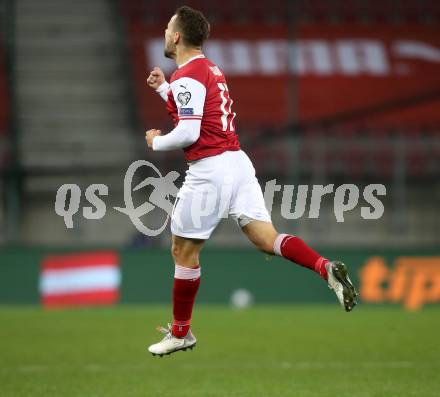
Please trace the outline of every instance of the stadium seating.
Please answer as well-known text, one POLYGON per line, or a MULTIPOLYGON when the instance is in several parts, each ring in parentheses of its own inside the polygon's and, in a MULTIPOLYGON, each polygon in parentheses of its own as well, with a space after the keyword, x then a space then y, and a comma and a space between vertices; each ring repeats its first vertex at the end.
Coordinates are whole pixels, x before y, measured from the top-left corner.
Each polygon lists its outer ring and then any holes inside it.
MULTIPOLYGON (((342 127, 335 127, 330 130, 306 130, 303 136, 300 153, 302 163, 313 161, 323 161, 326 174, 336 176, 357 178, 379 178, 379 180, 390 180, 403 170, 399 167, 404 167, 403 172, 407 177, 415 181, 425 178, 434 177, 440 168, 440 142, 439 138, 440 132, 437 127, 426 131, 410 129, 410 131, 383 129, 358 129, 342 127)), ((314 170, 312 166, 307 175, 313 175, 314 170)))
POLYGON ((121 44, 118 38, 118 27, 114 22, 109 5, 104 1, 85 2, 53 1, 37 4, 33 1, 25 0, 19 3, 17 12, 19 28, 16 35, 17 49, 17 100, 21 103, 18 118, 21 128, 21 141, 22 161, 26 167, 50 170, 55 167, 66 169, 80 167, 109 167, 128 162, 133 156, 133 138, 129 102, 127 98, 128 84, 125 75, 121 44))
MULTIPOLYGON (((0 135, 6 134, 7 126, 7 100, 6 81, 6 77, 4 63, 4 55, 2 49, 0 45, 0 135)), ((0 44, 1 46, 1 41, 0 44)))
MULTIPOLYGON (((342 79, 335 63, 331 78, 323 79, 309 71, 292 79, 284 72, 272 79, 255 71, 243 76, 228 72, 228 66, 224 65, 230 88, 234 95, 237 127, 242 141, 253 155, 259 174, 288 175, 289 145, 275 145, 265 140, 268 135, 283 143, 293 134, 298 136, 299 153, 303 172, 313 174, 315 169, 309 159, 318 158, 323 159, 325 172, 335 175, 358 177, 375 176, 390 180, 396 172, 398 157, 394 143, 395 136, 403 135, 408 175, 415 178, 428 175, 439 162, 428 145, 421 147, 417 144, 427 123, 435 127, 438 123, 440 104, 434 99, 401 108, 400 100, 433 87, 435 62, 418 69, 420 61, 416 59, 410 67, 419 74, 415 77, 414 89, 401 93, 399 75, 392 70, 381 79, 374 81, 366 74, 354 80, 351 76, 342 79), (287 127, 292 95, 296 97, 299 128, 293 130, 287 127), (260 86, 272 88, 265 91, 263 96, 256 96, 252 81, 258 78, 260 86), (319 90, 326 92, 325 100, 320 102, 319 90), (330 125, 319 125, 325 119, 330 125), (292 86, 297 91, 293 94, 289 91, 292 86)), ((390 49, 393 41, 413 37, 400 34, 401 28, 389 31, 388 26, 404 26, 418 38, 420 34, 428 40, 435 39, 423 27, 439 23, 440 3, 428 0, 385 1, 337 1, 313 0, 290 2, 279 0, 272 1, 270 8, 264 1, 227 0, 220 2, 195 1, 190 4, 206 13, 218 35, 225 39, 224 58, 228 57, 227 44, 234 40, 245 40, 251 53, 259 38, 250 32, 267 23, 274 27, 271 38, 278 40, 288 40, 287 25, 293 21, 300 23, 300 28, 290 40, 314 39, 325 40, 329 33, 342 40, 352 40, 356 35, 337 36, 341 26, 354 26, 359 29, 357 34, 381 40, 386 50, 384 62, 403 64, 407 59, 396 56, 390 49)), ((161 38, 168 19, 180 3, 176 1, 158 2, 143 0, 124 0, 119 3, 127 22, 129 44, 132 54, 135 83, 138 87, 139 112, 146 126, 152 123, 158 126, 168 128, 167 113, 154 111, 159 104, 158 100, 144 89, 144 76, 150 66, 146 60, 151 55, 145 49, 151 37, 161 38)), ((435 137, 439 135, 438 128, 430 128, 429 136, 435 137)), ((426 41, 427 45, 435 46, 437 42, 426 41)), ((328 51, 338 51, 328 46, 328 51)), ((352 29, 341 30, 348 33, 352 29)))
MULTIPOLYGON (((394 39, 423 37, 428 49, 439 47, 437 36, 428 34, 439 26, 439 1, 342 1, 307 0, 291 2, 284 0, 261 1, 229 0, 218 2, 195 0, 189 3, 206 13, 213 26, 212 40, 220 51, 237 115, 237 130, 243 147, 253 160, 261 183, 276 177, 279 183, 312 183, 368 181, 392 183, 401 171, 409 182, 436 177, 440 171, 440 132, 436 100, 405 107, 389 104, 413 93, 412 88, 435 88, 432 79, 421 84, 439 64, 434 61, 397 57, 392 53, 394 39), (339 42, 352 41, 358 37, 375 40, 384 51, 389 74, 375 80, 362 69, 363 48, 348 49, 348 57, 361 68, 352 76, 341 68, 339 42), (329 53, 330 72, 315 64, 329 53), (287 57, 290 43, 296 45, 294 54, 302 53, 303 58, 287 57), (250 57, 245 63, 237 55, 231 56, 237 49, 250 57), (399 91, 410 79, 413 83, 408 92, 399 91), (376 98, 381 93, 395 93, 394 97, 385 96, 376 98), (414 70, 413 80, 404 74, 414 70), (246 73, 239 70, 243 65, 250 68, 246 73), (393 28, 406 34, 393 34, 393 28), (386 105, 384 109, 376 109, 382 102, 386 105)), ((120 206, 122 202, 123 174, 133 159, 148 158, 164 172, 177 169, 183 176, 184 161, 180 151, 164 154, 145 151, 144 128, 160 128, 168 132, 171 125, 160 98, 145 87, 145 77, 150 65, 149 41, 162 39, 165 25, 181 1, 120 0, 114 3, 104 0, 71 2, 67 0, 40 2, 23 0, 18 2, 16 48, 17 95, 21 161, 25 172, 23 191, 29 202, 23 215, 24 232, 28 242, 41 242, 38 218, 49 225, 51 243, 69 243, 73 238, 53 213, 54 192, 61 184, 72 181, 84 187, 97 182, 109 185, 113 201, 107 206, 120 206)), ((109 211, 108 223, 96 223, 74 233, 78 242, 123 244, 131 239, 132 226, 115 211, 109 211)), ((1 84, 4 75, 0 70, 0 135, 5 129, 6 103, 1 84)), ((162 49, 156 46, 157 58, 163 61, 162 49)), ((235 235, 226 231, 222 238, 235 235)))
POLYGON ((5 59, 2 40, 2 36, 0 34, 0 169, 2 169, 5 164, 7 160, 7 144, 8 122, 8 102, 7 83, 5 65, 5 59))
MULTIPOLYGON (((226 0, 219 2, 207 2, 199 0, 190 2, 192 7, 202 10, 216 23, 236 23, 240 24, 248 22, 270 24, 284 22, 289 18, 293 18, 297 21, 306 23, 317 22, 345 23, 349 22, 360 23, 406 23, 410 22, 421 23, 438 23, 440 19, 440 2, 433 0, 407 0, 403 1, 385 0, 381 1, 367 0, 340 0, 336 1, 318 0, 302 0, 291 2, 284 0, 272 0, 269 7, 267 1, 257 0, 226 0)), ((121 0, 122 7, 131 18, 139 18, 149 23, 155 23, 167 21, 172 13, 182 2, 176 1, 159 2, 150 0, 121 0)))
POLYGON ((5 50, 6 46, 4 41, 6 36, 6 5, 0 1, 0 140, 3 140, 7 130, 8 108, 7 90, 6 67, 6 57, 5 50))

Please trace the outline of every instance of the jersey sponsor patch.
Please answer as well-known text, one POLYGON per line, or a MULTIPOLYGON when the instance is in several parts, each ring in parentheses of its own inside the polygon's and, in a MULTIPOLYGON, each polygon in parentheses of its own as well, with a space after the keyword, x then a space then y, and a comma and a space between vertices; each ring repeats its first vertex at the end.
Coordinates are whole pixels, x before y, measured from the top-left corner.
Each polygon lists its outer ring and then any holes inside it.
POLYGON ((177 98, 180 104, 183 106, 187 105, 191 98, 191 94, 189 91, 185 91, 185 92, 182 93, 182 92, 178 94, 177 98))
POLYGON ((179 115, 182 116, 194 115, 194 109, 192 108, 179 108, 179 115))

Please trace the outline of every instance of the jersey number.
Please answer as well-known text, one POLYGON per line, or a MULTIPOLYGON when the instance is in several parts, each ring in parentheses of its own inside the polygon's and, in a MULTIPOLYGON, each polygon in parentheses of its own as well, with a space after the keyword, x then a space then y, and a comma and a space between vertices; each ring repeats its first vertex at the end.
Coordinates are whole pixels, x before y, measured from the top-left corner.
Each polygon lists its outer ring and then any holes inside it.
POLYGON ((224 83, 217 83, 220 90, 220 94, 222 101, 220 106, 222 113, 221 119, 222 125, 222 130, 225 131, 228 129, 228 117, 230 117, 229 126, 229 131, 235 131, 233 121, 237 113, 231 111, 232 103, 233 105, 233 100, 229 96, 228 86, 224 83))

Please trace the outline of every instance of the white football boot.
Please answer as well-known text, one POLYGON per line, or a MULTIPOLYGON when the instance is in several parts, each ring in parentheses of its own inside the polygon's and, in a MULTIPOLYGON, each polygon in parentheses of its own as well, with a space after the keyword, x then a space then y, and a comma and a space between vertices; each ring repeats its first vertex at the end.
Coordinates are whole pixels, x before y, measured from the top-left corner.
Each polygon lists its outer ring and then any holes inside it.
POLYGON ((160 327, 157 328, 159 331, 165 334, 165 337, 158 343, 152 345, 148 347, 148 351, 154 356, 158 355, 161 357, 164 355, 169 355, 177 351, 182 350, 193 349, 196 344, 196 339, 190 329, 184 338, 179 338, 175 337, 172 333, 172 326, 168 323, 168 328, 160 327))
POLYGON ((342 307, 348 312, 352 310, 357 303, 356 296, 357 298, 358 294, 351 281, 348 275, 347 268, 345 264, 339 261, 331 261, 325 265, 328 275, 328 287, 334 291, 342 307))

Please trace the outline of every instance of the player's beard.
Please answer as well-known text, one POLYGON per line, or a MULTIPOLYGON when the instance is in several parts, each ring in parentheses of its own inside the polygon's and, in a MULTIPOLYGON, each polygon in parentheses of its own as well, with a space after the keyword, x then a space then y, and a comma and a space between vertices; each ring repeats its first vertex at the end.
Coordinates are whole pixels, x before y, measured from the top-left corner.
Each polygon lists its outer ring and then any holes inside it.
POLYGON ((164 50, 164 56, 167 58, 171 59, 175 59, 176 54, 176 50, 175 46, 171 46, 166 43, 164 50))

